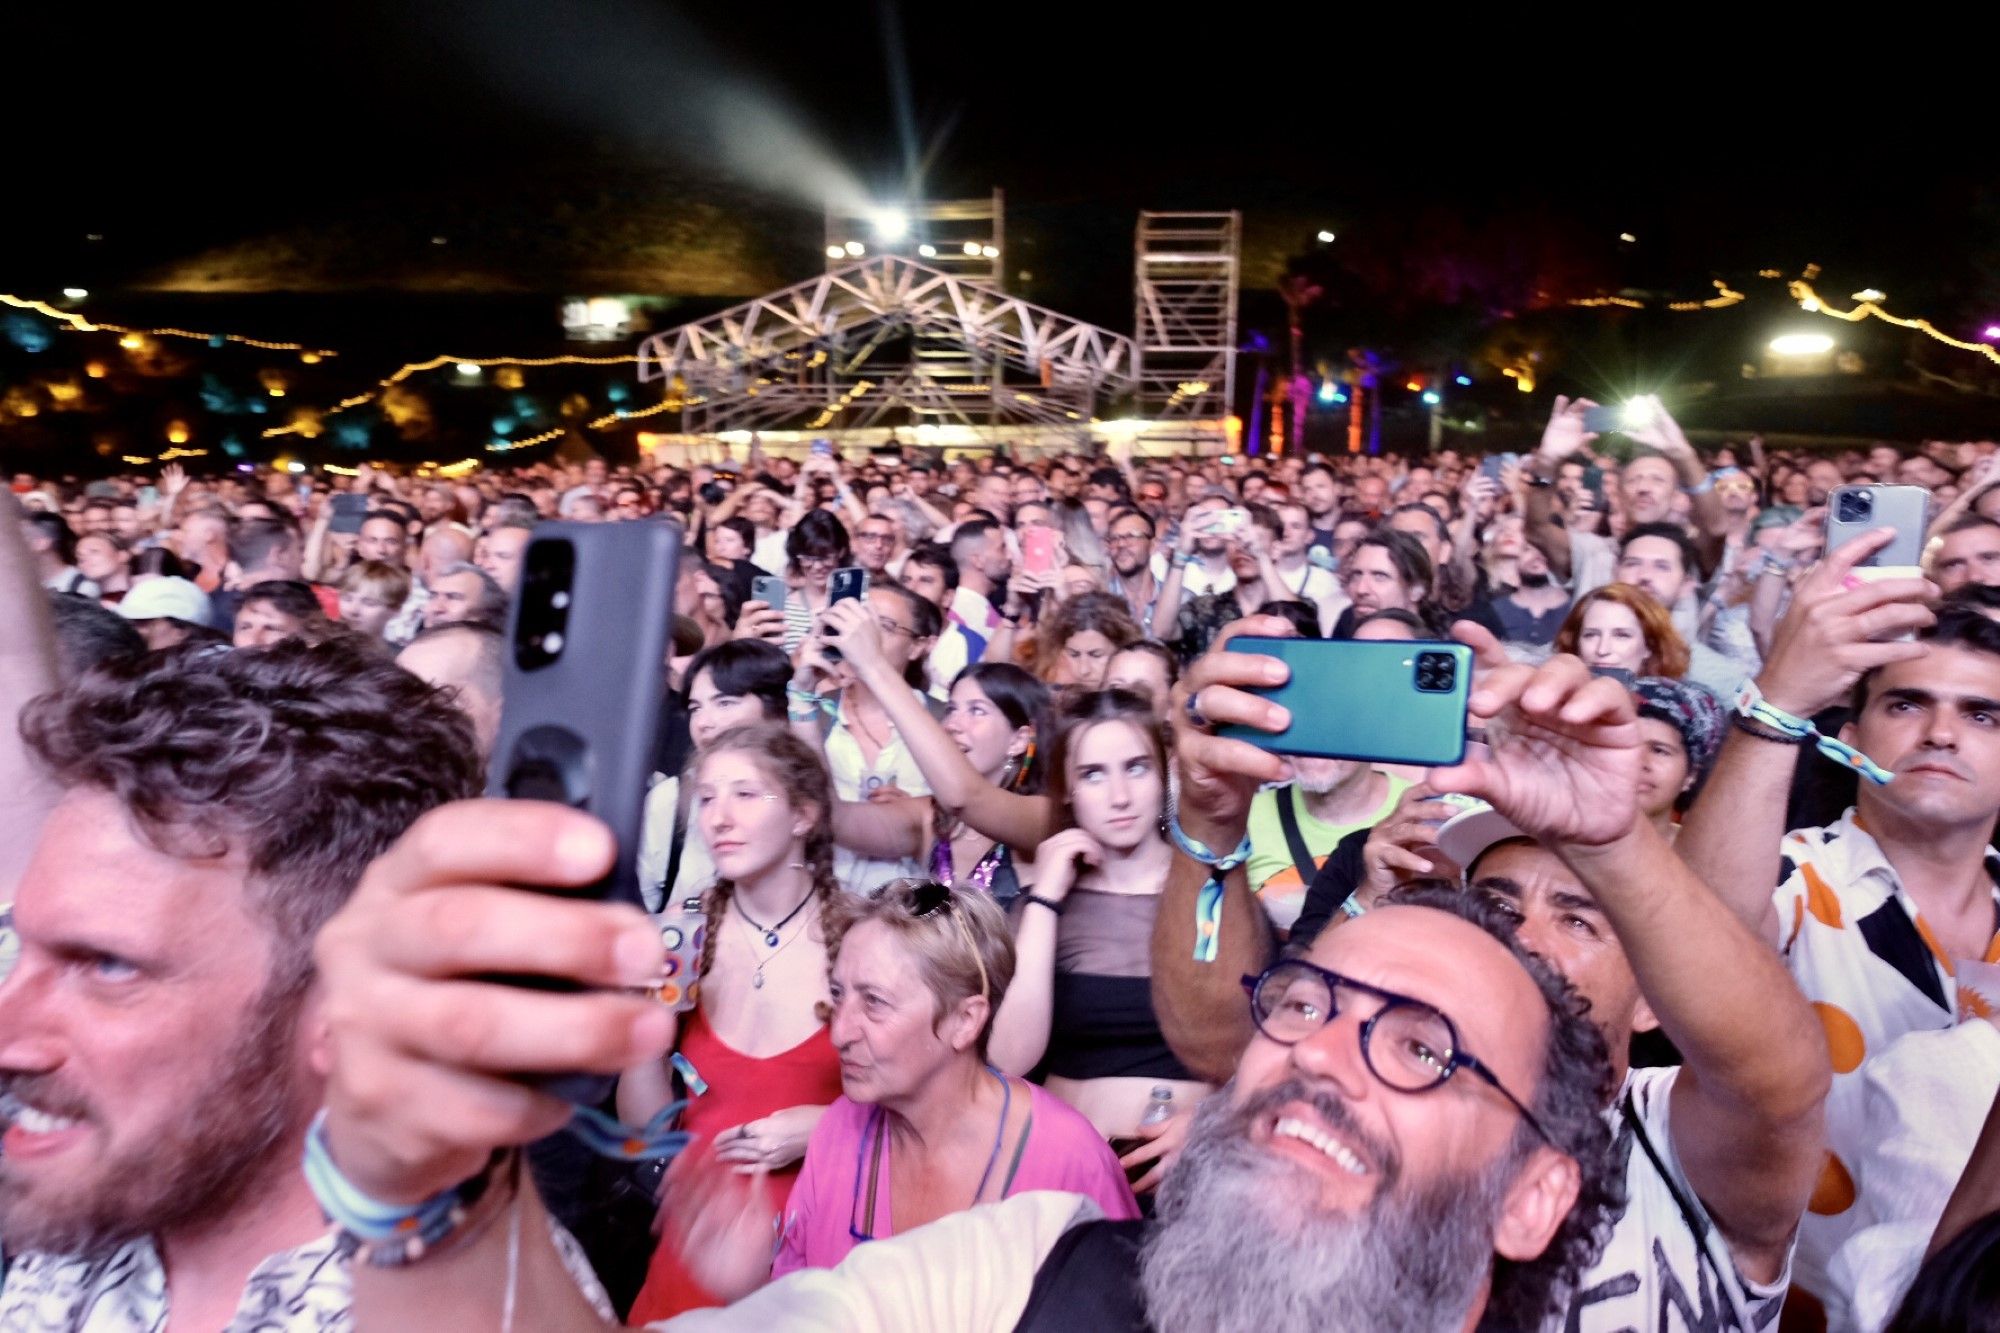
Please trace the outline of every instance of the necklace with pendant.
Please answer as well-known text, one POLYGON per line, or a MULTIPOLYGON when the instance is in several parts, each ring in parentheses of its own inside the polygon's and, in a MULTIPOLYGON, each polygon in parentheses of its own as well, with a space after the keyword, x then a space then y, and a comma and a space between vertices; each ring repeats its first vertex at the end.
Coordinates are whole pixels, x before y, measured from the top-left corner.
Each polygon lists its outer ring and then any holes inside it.
MULTIPOLYGON (((809 889, 807 894, 793 910, 773 926, 767 927, 755 922, 742 908, 739 902, 731 901, 738 915, 748 927, 759 933, 765 945, 772 950, 771 954, 755 964, 752 983, 754 989, 762 989, 764 985, 764 969, 775 957, 798 938, 802 931, 786 940, 780 936, 783 928, 799 915, 814 896, 816 889, 809 889)), ((757 935, 752 936, 753 957, 757 935)))

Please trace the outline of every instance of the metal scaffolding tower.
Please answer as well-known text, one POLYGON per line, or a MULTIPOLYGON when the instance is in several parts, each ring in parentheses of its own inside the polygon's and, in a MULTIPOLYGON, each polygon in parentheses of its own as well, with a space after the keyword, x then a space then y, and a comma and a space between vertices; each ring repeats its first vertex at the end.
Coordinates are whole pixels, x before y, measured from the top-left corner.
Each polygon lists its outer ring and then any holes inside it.
POLYGON ((899 423, 972 425, 1017 423, 1086 429, 1098 410, 1132 389, 1134 350, 1131 340, 915 261, 892 255, 859 259, 820 277, 649 338, 638 350, 641 382, 666 381, 670 400, 678 397, 685 432, 702 435, 737 429, 859 429, 899 423), (978 377, 941 376, 926 349, 953 348, 978 377))
POLYGON ((1215 434, 1233 411, 1241 231, 1238 211, 1205 213, 1141 212, 1135 244, 1135 335, 1140 357, 1137 415, 1169 425, 1185 423, 1189 438, 1215 434))

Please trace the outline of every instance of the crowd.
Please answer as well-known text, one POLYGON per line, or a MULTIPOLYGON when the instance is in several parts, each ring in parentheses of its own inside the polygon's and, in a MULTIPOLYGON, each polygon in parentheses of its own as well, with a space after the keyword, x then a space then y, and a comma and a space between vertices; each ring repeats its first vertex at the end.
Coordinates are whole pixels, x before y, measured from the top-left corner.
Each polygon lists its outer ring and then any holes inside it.
MULTIPOLYGON (((1590 403, 1560 399, 1532 455, 938 458, 887 448, 614 469, 599 459, 441 477, 181 471, 89 482, 16 476, 0 517, 0 808, 0 1330, 824 1329, 943 1330, 2000 1330, 2000 454, 1992 443, 1818 452, 1693 447, 1657 400, 1628 404, 1618 435, 1594 435, 1590 403), (685 536, 640 845, 558 805, 481 799, 501 717, 508 612, 537 522, 678 522, 685 536), (1443 769, 1283 755, 1244 737, 1284 730, 1283 662, 1234 645, 1243 636, 1462 642, 1475 660, 1465 761, 1443 769), (1886 530, 1826 551, 1828 496, 1861 481, 1921 486, 1931 498, 1921 571, 1866 569, 1886 530), (539 1077, 568 1070, 616 1076, 604 1104, 579 1110, 539 1077), (631 856, 642 905, 577 895, 631 856)), ((1332 711, 1397 707, 1356 689, 1313 700, 1332 711)))

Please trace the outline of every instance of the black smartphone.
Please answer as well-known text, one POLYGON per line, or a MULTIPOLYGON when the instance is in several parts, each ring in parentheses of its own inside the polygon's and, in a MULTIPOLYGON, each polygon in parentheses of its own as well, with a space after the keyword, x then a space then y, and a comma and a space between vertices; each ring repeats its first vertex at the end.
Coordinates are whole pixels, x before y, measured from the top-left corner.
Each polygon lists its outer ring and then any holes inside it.
MULTIPOLYGON (((635 863, 666 688, 666 666, 683 529, 665 520, 612 523, 540 523, 524 555, 520 591, 509 618, 500 730, 488 769, 489 796, 552 801, 588 812, 610 826, 618 845, 611 871, 595 885, 561 893, 644 906, 635 863)), ((609 1094, 610 1076, 556 1073, 537 1082, 556 1095, 595 1106, 609 1094)), ((509 982, 546 989, 570 988, 548 977, 507 977, 509 982)))
POLYGON ((1230 650, 1276 657, 1288 663, 1292 673, 1286 685, 1251 690, 1289 709, 1292 725, 1276 735, 1228 723, 1216 731, 1277 753, 1432 766, 1456 764, 1464 758, 1472 660, 1469 647, 1440 642, 1327 640, 1239 637, 1230 642, 1230 650))
POLYGON ((1590 674, 1617 680, 1629 691, 1633 688, 1636 682, 1636 676, 1630 669, 1604 665, 1594 665, 1589 668, 1590 674))
POLYGON ((332 533, 349 534, 358 533, 370 508, 369 498, 365 494, 351 493, 340 493, 332 496, 330 502, 330 519, 328 531, 332 533))
MULTIPOLYGON (((829 606, 847 600, 859 599, 867 592, 868 578, 866 570, 860 567, 845 567, 832 572, 829 583, 829 606)), ((838 648, 829 643, 822 649, 828 660, 839 661, 842 655, 838 648)))

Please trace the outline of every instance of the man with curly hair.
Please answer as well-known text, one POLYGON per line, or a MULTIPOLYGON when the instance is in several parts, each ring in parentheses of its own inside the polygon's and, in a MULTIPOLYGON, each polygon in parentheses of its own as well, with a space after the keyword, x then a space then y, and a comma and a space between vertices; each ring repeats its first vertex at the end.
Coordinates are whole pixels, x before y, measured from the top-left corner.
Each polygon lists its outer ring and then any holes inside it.
POLYGON ((19 954, 0 982, 0 1239, 11 1262, 0 1290, 0 1329, 325 1329, 346 1326, 348 1270, 298 1169, 305 1129, 321 1101, 323 1016, 310 947, 317 929, 349 896, 365 867, 425 810, 474 793, 481 774, 469 723, 447 699, 411 674, 342 645, 288 642, 254 653, 167 652, 106 663, 24 709, 20 731, 61 796, 41 828, 11 911, 19 954))

